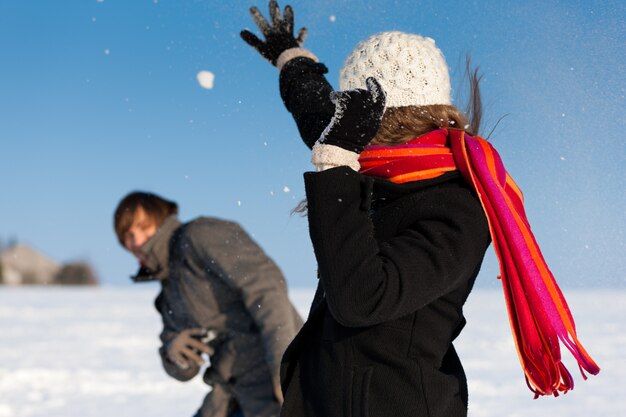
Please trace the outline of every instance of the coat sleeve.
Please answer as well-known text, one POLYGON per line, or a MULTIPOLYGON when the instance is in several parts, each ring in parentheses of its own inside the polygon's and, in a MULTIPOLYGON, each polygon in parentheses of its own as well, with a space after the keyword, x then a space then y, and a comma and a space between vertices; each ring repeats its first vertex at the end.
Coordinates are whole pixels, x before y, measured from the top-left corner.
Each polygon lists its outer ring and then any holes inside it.
POLYGON ((329 95, 333 90, 324 75, 328 70, 323 64, 317 63, 308 58, 299 57, 288 61, 281 71, 279 79, 281 97, 288 111, 292 114, 304 143, 311 149, 329 122, 334 114, 335 106, 331 101, 329 95))
POLYGON ((173 323, 169 318, 169 310, 161 293, 155 300, 155 306, 161 315, 163 324, 163 329, 160 335, 160 339, 162 343, 161 347, 159 349, 159 353, 162 363, 164 369, 168 375, 180 381, 188 381, 198 374, 200 369, 195 363, 189 362, 189 367, 185 369, 180 368, 167 357, 167 349, 170 342, 175 338, 178 333, 173 323))
POLYGON ((410 207, 402 207, 407 224, 392 237, 379 242, 375 237, 368 202, 372 179, 361 175, 346 167, 339 167, 322 172, 305 174, 305 179, 310 233, 329 310, 340 324, 350 327, 369 326, 392 320, 413 312, 451 291, 472 277, 482 261, 489 240, 487 223, 480 204, 467 188, 459 186, 454 188, 442 187, 423 193, 418 201, 412 201, 410 207))
POLYGON ((284 351, 302 325, 302 321, 288 298, 286 282, 281 272, 272 259, 268 257, 255 241, 236 223, 220 220, 211 225, 210 238, 203 238, 202 244, 194 244, 203 259, 209 260, 211 268, 218 270, 218 275, 240 294, 242 302, 260 331, 269 368, 274 376, 278 376, 280 364, 284 351))

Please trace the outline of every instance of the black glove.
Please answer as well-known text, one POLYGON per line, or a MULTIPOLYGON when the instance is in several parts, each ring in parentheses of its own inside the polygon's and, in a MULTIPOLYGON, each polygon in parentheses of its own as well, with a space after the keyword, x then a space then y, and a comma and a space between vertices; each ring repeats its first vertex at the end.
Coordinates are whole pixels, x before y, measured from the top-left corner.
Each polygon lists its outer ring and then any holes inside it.
POLYGON ((248 30, 241 31, 240 35, 243 40, 258 51, 261 55, 275 65, 277 60, 281 53, 288 49, 300 47, 303 43, 306 37, 307 29, 303 27, 298 32, 298 36, 294 38, 293 31, 294 16, 291 6, 287 5, 284 10, 284 14, 282 20, 279 6, 275 0, 270 0, 269 5, 270 16, 272 24, 270 25, 257 8, 253 6, 249 9, 254 22, 265 38, 264 42, 248 30))
POLYGON ((343 91, 334 91, 330 93, 330 99, 335 105, 335 112, 329 124, 320 136, 319 143, 337 146, 352 152, 361 153, 367 144, 374 138, 380 127, 385 107, 385 93, 376 79, 369 76, 366 80, 367 89, 358 89, 343 91))

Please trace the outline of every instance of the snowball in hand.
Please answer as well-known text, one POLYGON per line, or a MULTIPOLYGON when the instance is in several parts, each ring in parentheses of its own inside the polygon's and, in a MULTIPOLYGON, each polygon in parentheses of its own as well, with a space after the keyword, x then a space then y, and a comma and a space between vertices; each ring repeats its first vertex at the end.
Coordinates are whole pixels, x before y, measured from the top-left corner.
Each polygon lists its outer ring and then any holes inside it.
POLYGON ((207 89, 212 89, 213 87, 214 79, 215 77, 213 73, 209 71, 200 71, 197 75, 197 79, 201 87, 207 89))

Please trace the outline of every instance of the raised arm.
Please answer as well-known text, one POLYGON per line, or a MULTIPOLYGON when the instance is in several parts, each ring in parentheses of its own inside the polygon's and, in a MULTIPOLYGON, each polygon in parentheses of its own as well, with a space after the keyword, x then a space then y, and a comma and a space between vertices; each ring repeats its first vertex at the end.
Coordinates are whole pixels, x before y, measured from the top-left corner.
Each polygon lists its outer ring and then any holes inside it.
POLYGON ((317 57, 313 53, 302 47, 307 33, 306 28, 301 28, 295 37, 293 33, 294 17, 292 8, 287 4, 282 15, 276 0, 270 0, 269 5, 270 22, 267 21, 256 7, 251 7, 250 12, 253 20, 265 39, 265 42, 248 30, 242 30, 241 35, 242 39, 251 46, 280 71, 280 93, 287 110, 292 113, 304 143, 311 149, 334 113, 334 106, 330 100, 329 95, 333 90, 324 76, 328 71, 324 65, 318 62, 317 57))

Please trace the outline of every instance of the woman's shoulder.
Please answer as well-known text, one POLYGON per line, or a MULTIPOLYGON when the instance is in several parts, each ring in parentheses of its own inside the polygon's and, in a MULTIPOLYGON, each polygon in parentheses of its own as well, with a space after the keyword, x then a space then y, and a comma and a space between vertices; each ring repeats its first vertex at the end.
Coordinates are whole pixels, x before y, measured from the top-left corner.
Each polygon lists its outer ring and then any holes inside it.
POLYGON ((383 207, 392 208, 403 213, 406 222, 411 223, 427 219, 448 221, 453 218, 455 222, 472 223, 478 229, 487 229, 488 226, 482 205, 474 191, 458 173, 450 173, 435 179, 417 182, 406 186, 403 193, 395 198, 382 198, 383 204, 381 204, 380 193, 374 201, 374 205, 378 204, 379 208, 383 207))
POLYGON ((374 200, 386 202, 390 203, 399 201, 416 200, 427 198, 435 198, 450 197, 454 199, 461 198, 477 199, 469 186, 456 170, 445 174, 435 178, 398 184, 385 179, 376 179, 373 184, 373 188, 372 192, 374 200))

